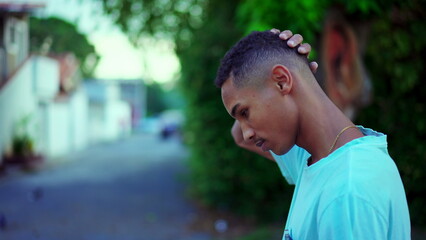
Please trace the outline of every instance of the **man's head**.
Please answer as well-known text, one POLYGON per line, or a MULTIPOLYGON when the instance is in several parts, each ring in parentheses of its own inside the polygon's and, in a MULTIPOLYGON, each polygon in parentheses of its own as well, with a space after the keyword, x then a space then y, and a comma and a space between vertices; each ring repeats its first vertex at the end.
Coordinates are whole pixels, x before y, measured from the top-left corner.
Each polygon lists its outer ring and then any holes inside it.
POLYGON ((273 66, 279 64, 283 65, 292 70, 301 72, 306 71, 310 72, 306 56, 297 53, 296 48, 290 48, 285 41, 281 40, 278 35, 268 30, 263 32, 253 32, 239 41, 228 51, 222 60, 215 81, 216 87, 222 87, 225 81, 231 78, 234 83, 237 87, 254 86, 262 86, 263 82, 268 76, 273 66))
POLYGON ((229 114, 240 122, 244 140, 253 142, 264 150, 271 150, 278 154, 285 154, 296 142, 299 125, 299 116, 300 108, 303 104, 305 93, 311 93, 307 90, 311 80, 315 81, 308 64, 306 57, 299 54, 295 50, 288 47, 285 41, 281 40, 275 33, 268 32, 254 32, 241 40, 226 54, 221 63, 215 83, 222 91, 222 100, 229 114))

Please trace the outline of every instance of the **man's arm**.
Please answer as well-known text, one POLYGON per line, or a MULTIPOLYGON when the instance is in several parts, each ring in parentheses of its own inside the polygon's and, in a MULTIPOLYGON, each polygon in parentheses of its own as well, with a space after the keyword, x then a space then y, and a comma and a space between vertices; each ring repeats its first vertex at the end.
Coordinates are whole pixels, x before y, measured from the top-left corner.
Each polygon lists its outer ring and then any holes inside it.
MULTIPOLYGON (((254 142, 248 142, 244 140, 239 122, 236 120, 232 126, 231 133, 235 142, 238 146, 248 150, 256 153, 270 160, 275 161, 273 157, 269 152, 265 152, 256 146, 254 142)), ((303 38, 300 34, 293 35, 290 30, 286 30, 281 32, 277 29, 273 29, 270 31, 276 33, 274 34, 279 34, 279 37, 284 40, 288 40, 287 43, 289 47, 298 47, 298 53, 308 56, 311 50, 311 46, 307 43, 302 44, 303 38)), ((312 71, 315 73, 319 65, 314 61, 309 64, 312 71)))

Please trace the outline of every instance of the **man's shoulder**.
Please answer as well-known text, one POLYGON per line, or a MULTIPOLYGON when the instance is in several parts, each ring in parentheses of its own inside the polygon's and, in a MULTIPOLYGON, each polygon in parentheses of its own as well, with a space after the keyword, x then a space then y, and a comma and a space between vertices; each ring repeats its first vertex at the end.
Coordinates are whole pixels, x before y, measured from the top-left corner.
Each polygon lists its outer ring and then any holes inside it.
POLYGON ((332 174, 333 179, 330 183, 330 187, 341 190, 343 195, 344 194, 360 191, 362 194, 369 190, 374 191, 384 187, 384 183, 393 180, 391 179, 401 180, 395 163, 388 153, 379 147, 362 144, 360 145, 355 145, 348 149, 336 159, 334 159, 334 170, 332 174))
POLYGON ((335 200, 341 198, 351 199, 354 203, 365 204, 375 208, 384 213, 387 211, 386 204, 395 201, 399 202, 405 200, 399 198, 398 195, 405 195, 403 186, 400 175, 394 162, 390 156, 386 153, 373 147, 360 148, 354 147, 340 156, 338 160, 339 164, 333 164, 335 166, 331 172, 326 185, 323 189, 320 200, 324 205, 329 204, 335 200))

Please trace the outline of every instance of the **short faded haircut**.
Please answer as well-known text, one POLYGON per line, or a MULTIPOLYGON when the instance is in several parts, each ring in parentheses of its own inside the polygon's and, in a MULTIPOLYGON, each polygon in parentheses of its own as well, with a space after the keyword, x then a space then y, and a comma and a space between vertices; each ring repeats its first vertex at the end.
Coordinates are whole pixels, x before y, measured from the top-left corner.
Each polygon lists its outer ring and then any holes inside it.
POLYGON ((302 71, 310 71, 307 57, 298 53, 296 48, 291 48, 287 46, 287 41, 280 39, 278 35, 269 31, 262 32, 256 31, 243 38, 232 47, 225 55, 222 60, 216 76, 215 83, 217 87, 221 88, 224 82, 231 77, 236 87, 240 88, 250 85, 261 86, 274 65, 279 64, 286 66, 291 70, 302 71))

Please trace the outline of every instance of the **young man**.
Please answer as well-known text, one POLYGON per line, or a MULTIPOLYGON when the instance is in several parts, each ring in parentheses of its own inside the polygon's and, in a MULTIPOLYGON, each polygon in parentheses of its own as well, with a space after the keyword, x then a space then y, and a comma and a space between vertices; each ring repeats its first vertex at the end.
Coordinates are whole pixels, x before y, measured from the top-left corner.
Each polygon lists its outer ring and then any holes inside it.
POLYGON ((222 60, 215 83, 221 90, 223 102, 228 113, 236 119, 246 144, 255 145, 265 153, 262 154, 269 157, 269 151, 279 164, 284 175, 289 182, 296 185, 284 233, 283 239, 305 240, 323 239, 410 239, 410 223, 408 209, 403 185, 395 164, 388 153, 385 135, 366 128, 355 126, 329 99, 318 84, 309 67, 306 56, 297 53, 297 50, 291 48, 273 32, 254 32, 241 40, 231 48, 222 60))

